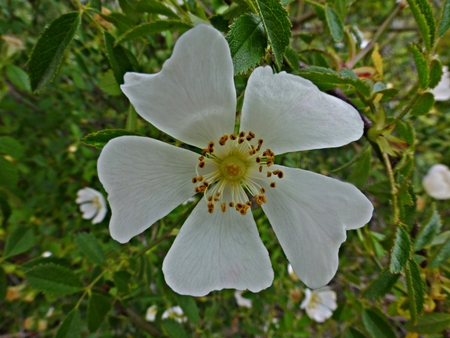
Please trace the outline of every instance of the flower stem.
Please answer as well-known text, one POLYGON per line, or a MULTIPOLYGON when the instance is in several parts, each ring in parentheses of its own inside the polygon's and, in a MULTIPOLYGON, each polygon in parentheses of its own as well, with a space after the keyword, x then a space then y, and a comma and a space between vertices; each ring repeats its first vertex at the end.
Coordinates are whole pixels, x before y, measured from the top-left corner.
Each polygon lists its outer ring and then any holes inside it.
POLYGON ((388 172, 389 179, 391 187, 392 202, 393 220, 394 225, 398 225, 400 220, 399 217, 399 213, 398 200, 397 195, 398 191, 393 171, 389 157, 387 153, 383 152, 383 154, 382 154, 386 168, 388 172))
POLYGON ((128 111, 126 123, 126 129, 131 131, 135 131, 136 129, 137 118, 137 114, 133 106, 130 104, 128 111))

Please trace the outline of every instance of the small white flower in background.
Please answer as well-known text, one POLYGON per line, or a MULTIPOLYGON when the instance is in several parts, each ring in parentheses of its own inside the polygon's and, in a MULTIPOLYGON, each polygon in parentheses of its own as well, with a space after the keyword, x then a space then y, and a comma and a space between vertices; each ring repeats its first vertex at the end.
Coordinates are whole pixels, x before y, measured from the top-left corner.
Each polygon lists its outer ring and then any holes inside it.
POLYGON ((42 253, 41 256, 42 257, 47 258, 51 256, 52 256, 52 252, 48 251, 46 251, 42 253))
POLYGON ((443 66, 443 73, 442 77, 440 81, 436 87, 429 91, 433 94, 436 101, 446 101, 450 99, 450 74, 447 66, 443 66))
POLYGON ((81 189, 77 192, 77 196, 76 203, 80 205, 80 211, 81 209, 83 219, 92 219, 92 223, 95 224, 101 222, 104 218, 107 212, 107 208, 105 199, 102 194, 98 191, 88 187, 81 189))
POLYGON ((289 263, 287 267, 288 273, 289 275, 292 280, 297 280, 299 279, 294 270, 291 264, 289 263))
POLYGON ((249 299, 242 296, 243 291, 239 290, 237 290, 236 292, 235 290, 234 296, 238 306, 241 307, 253 308, 252 307, 252 301, 249 299))
POLYGON ((254 202, 262 207, 287 257, 302 281, 312 288, 325 286, 337 272, 339 247, 346 239, 346 231, 362 227, 372 217, 373 205, 354 185, 307 171, 274 164, 274 155, 297 151, 342 146, 360 138, 363 133, 363 123, 357 111, 345 102, 322 92, 309 80, 283 72, 275 74, 269 66, 256 68, 248 79, 240 120, 240 132, 234 135, 236 115, 236 95, 232 60, 229 47, 223 35, 212 27, 201 24, 182 35, 176 42, 172 56, 157 74, 126 73, 121 88, 141 116, 161 130, 182 142, 202 149, 203 155, 150 138, 133 136, 124 136, 113 139, 103 148, 98 163, 99 177, 107 192, 112 211, 109 228, 113 238, 122 243, 141 233, 197 192, 203 196, 181 228, 164 260, 162 269, 167 283, 176 293, 200 296, 225 288, 257 292, 270 286, 273 280, 273 271, 268 252, 261 240, 250 209, 254 202))
POLYGON ((158 311, 156 305, 152 305, 147 309, 145 317, 145 320, 151 322, 155 321, 156 316, 158 311))
POLYGON ((422 184, 427 194, 432 197, 436 199, 450 199, 450 171, 448 167, 444 165, 440 164, 434 164, 429 170, 426 176, 422 179, 422 184))
POLYGON ((324 287, 316 290, 305 289, 305 298, 301 304, 301 309, 305 309, 306 312, 309 317, 317 322, 321 323, 332 316, 333 311, 337 308, 336 297, 336 293, 328 287, 324 287))
POLYGON ((180 323, 183 323, 187 321, 187 317, 184 314, 180 306, 175 306, 168 309, 163 313, 161 318, 164 319, 170 318, 175 320, 180 323))

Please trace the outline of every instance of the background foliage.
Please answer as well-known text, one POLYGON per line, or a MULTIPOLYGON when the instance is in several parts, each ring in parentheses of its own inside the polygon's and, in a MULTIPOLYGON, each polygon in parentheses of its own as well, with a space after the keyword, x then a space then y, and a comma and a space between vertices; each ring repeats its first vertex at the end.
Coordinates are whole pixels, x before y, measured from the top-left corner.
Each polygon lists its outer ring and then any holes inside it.
POLYGON ((152 336, 243 337, 258 336, 281 337, 419 337, 450 337, 450 267, 449 201, 435 201, 425 194, 420 183, 431 164, 450 164, 450 103, 435 101, 428 89, 436 86, 442 74, 442 65, 450 65, 450 0, 382 1, 320 0, 235 0, 137 0, 99 1, 8 0, 0 2, 0 251, 0 337, 147 337, 152 336), (274 285, 258 294, 244 293, 253 303, 253 309, 238 307, 230 289, 199 298, 179 296, 166 286, 161 270, 162 260, 194 203, 183 205, 126 245, 119 245, 108 236, 108 218, 96 226, 81 218, 75 199, 77 190, 85 186, 102 190, 95 168, 101 147, 110 139, 126 131, 92 133, 107 129, 123 129, 173 143, 172 139, 138 117, 118 87, 126 71, 157 72, 170 54, 177 37, 192 26, 205 21, 223 32, 229 42, 235 68, 237 93, 241 96, 252 67, 264 64, 311 79, 317 86, 357 106, 366 124, 364 139, 341 148, 281 155, 276 161, 352 182, 369 196, 376 209, 370 225, 350 233, 340 252, 340 269, 330 285, 337 292, 339 306, 332 318, 322 324, 315 323, 299 308, 305 285, 287 275, 287 261, 262 211, 254 210, 261 238, 270 252, 275 274, 274 285), (184 323, 160 318, 164 310, 179 304, 189 320, 184 323), (158 312, 155 322, 144 321, 146 309, 157 304, 158 312))

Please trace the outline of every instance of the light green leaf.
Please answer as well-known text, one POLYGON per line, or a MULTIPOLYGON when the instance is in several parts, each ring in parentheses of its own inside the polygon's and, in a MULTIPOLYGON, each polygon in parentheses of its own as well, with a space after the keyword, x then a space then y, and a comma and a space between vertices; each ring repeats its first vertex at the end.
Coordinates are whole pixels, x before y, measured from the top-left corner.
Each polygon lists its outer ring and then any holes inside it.
POLYGON ((447 32, 450 27, 450 0, 444 0, 444 2, 441 9, 441 13, 439 26, 438 31, 438 37, 441 37, 447 32))
POLYGON ((365 184, 368 178, 370 173, 371 163, 371 149, 369 146, 361 155, 357 161, 352 172, 348 178, 348 180, 356 186, 361 189, 365 184))
POLYGON ((417 99, 412 108, 411 107, 410 115, 413 116, 418 116, 427 114, 431 109, 433 106, 435 101, 434 98, 433 94, 429 92, 419 94, 417 99))
POLYGON ((408 266, 405 270, 407 291, 408 292, 410 313, 412 323, 416 324, 418 316, 422 313, 424 302, 424 290, 425 286, 420 274, 420 270, 418 265, 414 259, 410 259, 408 266))
POLYGON ((440 266, 450 258, 450 237, 439 250, 433 258, 430 264, 430 268, 436 268, 440 266))
POLYGON ((391 274, 388 269, 384 269, 373 283, 370 285, 365 294, 368 299, 377 298, 383 296, 389 292, 401 276, 400 274, 391 274))
POLYGON ((11 137, 7 136, 1 136, 0 139, 0 154, 5 154, 10 156, 16 159, 19 159, 23 157, 24 152, 24 148, 21 143, 20 143, 15 139, 11 137))
POLYGON ((162 320, 162 326, 170 338, 187 338, 188 336, 182 325, 173 319, 170 318, 162 320))
POLYGON ((100 75, 100 81, 98 84, 99 88, 108 95, 117 96, 121 95, 122 93, 118 84, 116 80, 115 79, 112 69, 111 69, 104 73, 104 74, 100 75))
POLYGON ((325 10, 325 15, 327 23, 334 41, 337 42, 341 41, 344 35, 344 27, 341 19, 338 15, 334 10, 334 9, 326 5, 325 10))
POLYGON ((81 21, 81 13, 77 12, 69 12, 52 21, 42 34, 33 49, 28 64, 28 73, 30 78, 31 88, 34 92, 43 88, 56 75, 64 53, 70 43, 73 39, 77 31, 81 21))
POLYGON ((441 79, 443 74, 442 63, 437 59, 432 59, 430 63, 429 82, 428 87, 430 88, 434 88, 437 86, 441 79))
POLYGON ((425 57, 419 47, 415 44, 411 44, 410 49, 413 55, 416 66, 418 73, 420 88, 425 90, 428 86, 429 80, 429 70, 428 61, 426 57, 425 57))
POLYGON ((35 238, 34 234, 32 230, 24 226, 17 226, 7 238, 5 247, 4 256, 6 258, 14 256, 22 253, 27 251, 35 245, 35 238))
POLYGON ((101 247, 92 233, 81 232, 75 236, 75 242, 81 252, 86 255, 86 257, 90 259, 95 263, 99 265, 105 265, 105 257, 101 247))
POLYGON ((414 251, 418 251, 431 243, 435 236, 438 234, 441 227, 441 223, 440 216, 436 209, 436 207, 433 203, 432 208, 431 215, 427 221, 427 223, 421 229, 416 238, 414 245, 414 251))
POLYGON ((288 13, 278 0, 256 0, 256 2, 260 16, 264 26, 275 61, 276 65, 280 70, 283 60, 283 56, 286 48, 289 44, 289 39, 291 35, 291 23, 288 17, 288 13))
POLYGON ((226 38, 229 44, 234 68, 234 73, 237 74, 244 73, 260 62, 261 58, 265 55, 265 50, 267 45, 267 41, 263 25, 260 17, 254 14, 245 14, 234 21, 226 38))
POLYGON ((197 305, 193 297, 180 295, 177 294, 177 300, 179 305, 189 320, 191 322, 196 325, 198 324, 199 314, 197 305))
POLYGON ((422 36, 423 42, 427 51, 430 52, 432 47, 434 46, 436 29, 436 26, 431 6, 427 0, 407 0, 414 17, 418 26, 420 32, 422 36))
POLYGON ((446 313, 438 313, 427 313, 420 317, 418 319, 417 325, 413 326, 412 322, 407 322, 404 326, 404 328, 411 332, 416 332, 420 334, 437 334, 441 332, 445 329, 450 326, 450 314, 446 313))
POLYGON ((55 338, 81 338, 81 333, 82 325, 80 313, 78 308, 74 308, 64 320, 59 327, 56 333, 55 338))
POLYGON ((86 145, 94 147, 98 149, 102 149, 111 139, 122 136, 130 136, 128 135, 137 136, 143 136, 139 134, 128 130, 120 129, 106 129, 108 130, 103 130, 89 134, 79 140, 86 145))
POLYGON ((124 83, 124 74, 128 71, 133 71, 133 65, 127 55, 126 49, 119 45, 118 46, 114 46, 115 41, 113 36, 106 31, 104 31, 104 40, 108 58, 116 80, 119 85, 124 83))
POLYGON ((161 14, 166 16, 170 18, 179 19, 181 18, 169 8, 165 6, 162 2, 155 0, 140 0, 136 5, 135 10, 138 12, 146 12, 154 14, 161 14))
POLYGON ((57 295, 62 295, 71 294, 83 290, 83 285, 79 279, 70 269, 50 263, 50 264, 39 265, 25 272, 25 275, 28 283, 33 287, 41 291, 57 295))
POLYGON ((395 332, 393 330, 388 321, 383 314, 378 311, 367 309, 362 311, 362 320, 365 328, 371 338, 396 338, 395 332))
POLYGON ((411 254, 411 243, 410 238, 406 230, 403 225, 398 225, 396 232, 394 242, 391 252, 390 263, 389 269, 391 273, 400 273, 406 266, 411 254))
POLYGON ((97 293, 92 292, 89 297, 87 315, 87 322, 89 331, 93 332, 97 330, 101 325, 112 306, 112 300, 108 297, 104 295, 97 293))
POLYGON ((7 64, 6 67, 6 75, 9 80, 12 83, 18 88, 28 92, 31 92, 30 80, 28 75, 24 70, 17 66, 12 64, 7 64))

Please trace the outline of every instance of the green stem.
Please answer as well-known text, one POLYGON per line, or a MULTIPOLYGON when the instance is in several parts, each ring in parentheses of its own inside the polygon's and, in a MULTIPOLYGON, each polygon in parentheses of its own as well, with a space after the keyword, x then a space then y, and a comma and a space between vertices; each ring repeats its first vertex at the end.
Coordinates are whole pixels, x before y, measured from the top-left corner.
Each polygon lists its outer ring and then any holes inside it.
POLYGON ((126 123, 126 129, 131 131, 135 131, 136 129, 137 118, 137 114, 135 110, 131 104, 130 105, 128 111, 126 123))
POLYGON ((419 97, 417 94, 418 94, 416 90, 417 90, 418 85, 415 86, 412 91, 416 91, 414 98, 408 104, 403 110, 387 127, 387 128, 391 126, 396 126, 399 121, 409 112, 416 103, 419 97))
POLYGON ((392 203, 393 219, 393 223, 398 226, 400 219, 399 220, 399 215, 398 198, 397 197, 398 191, 393 171, 390 160, 389 161, 389 156, 387 153, 383 152, 383 154, 382 154, 386 168, 388 172, 388 175, 391 187, 392 203))
POLYGON ((92 16, 88 11, 88 8, 87 8, 82 4, 78 1, 80 0, 75 0, 75 2, 79 8, 81 12, 87 16, 94 24, 99 30, 99 31, 103 33, 104 29, 103 28, 92 16))

